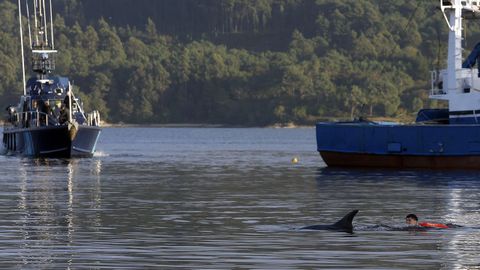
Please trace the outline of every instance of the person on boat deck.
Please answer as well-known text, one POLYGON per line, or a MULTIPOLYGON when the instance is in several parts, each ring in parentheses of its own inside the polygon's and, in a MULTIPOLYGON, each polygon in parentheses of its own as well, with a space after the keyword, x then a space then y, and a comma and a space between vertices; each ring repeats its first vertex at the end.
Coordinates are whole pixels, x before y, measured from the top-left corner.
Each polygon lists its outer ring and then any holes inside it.
POLYGON ((56 119, 58 119, 60 117, 61 113, 61 108, 62 104, 60 100, 56 100, 58 101, 55 101, 53 108, 51 111, 52 111, 52 116, 56 119))
POLYGON ((48 125, 46 122, 46 116, 50 114, 50 107, 49 102, 48 100, 44 101, 45 100, 39 100, 38 104, 40 115, 39 113, 40 124, 43 125, 48 125))
POLYGON ((70 112, 70 106, 68 98, 70 97, 66 96, 63 102, 63 104, 60 112, 59 121, 60 124, 63 124, 69 120, 69 117, 68 119, 70 112))
POLYGON ((406 217, 406 224, 408 224, 410 226, 415 226, 427 228, 431 228, 446 229, 451 227, 447 224, 436 223, 426 222, 418 222, 418 217, 414 214, 408 214, 406 217))

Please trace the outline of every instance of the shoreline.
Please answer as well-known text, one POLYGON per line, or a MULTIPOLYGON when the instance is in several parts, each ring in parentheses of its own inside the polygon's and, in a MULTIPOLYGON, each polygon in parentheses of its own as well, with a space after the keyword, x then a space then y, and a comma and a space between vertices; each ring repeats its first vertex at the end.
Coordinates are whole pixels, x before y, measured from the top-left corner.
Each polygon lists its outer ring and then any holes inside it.
MULTIPOLYGON (((273 124, 264 126, 244 125, 217 124, 199 124, 185 123, 155 124, 136 124, 114 123, 110 123, 102 122, 100 127, 105 128, 270 128, 277 129, 275 128, 284 129, 307 128, 315 128, 315 125, 299 125, 291 123, 283 124, 273 124)), ((5 122, 0 120, 0 128, 3 128, 5 122)))
POLYGON ((283 128, 287 129, 300 128, 314 128, 316 125, 307 125, 285 124, 276 124, 264 126, 256 126, 220 124, 193 124, 189 123, 175 124, 129 124, 120 123, 122 124, 116 123, 102 123, 100 127, 111 128, 283 128))

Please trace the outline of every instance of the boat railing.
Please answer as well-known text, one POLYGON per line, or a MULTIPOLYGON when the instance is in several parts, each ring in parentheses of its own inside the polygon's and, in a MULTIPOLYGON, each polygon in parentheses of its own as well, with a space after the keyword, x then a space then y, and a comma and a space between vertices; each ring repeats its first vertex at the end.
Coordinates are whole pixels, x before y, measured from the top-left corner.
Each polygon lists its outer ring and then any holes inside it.
MULTIPOLYGON (((443 12, 448 9, 452 9, 461 8, 462 10, 462 17, 466 18, 467 19, 476 19, 480 18, 479 14, 480 12, 480 1, 478 0, 440 0, 440 8, 443 12)), ((448 21, 447 17, 445 17, 450 28, 452 28, 449 22, 448 21)))
POLYGON ((49 126, 54 125, 52 126, 60 125, 58 119, 54 116, 50 114, 44 112, 36 111, 27 111, 13 114, 10 122, 16 127, 29 128, 34 127, 49 126))
POLYGON ((433 96, 438 95, 442 95, 446 94, 446 93, 443 88, 443 83, 441 73, 443 72, 436 70, 434 70, 430 72, 431 74, 431 88, 430 95, 433 96))
POLYGON ((100 113, 96 110, 92 112, 87 114, 87 125, 92 126, 100 126, 100 113))
MULTIPOLYGON (((28 111, 24 112, 19 112, 10 114, 8 120, 4 122, 4 127, 8 129, 9 127, 24 128, 40 127, 51 126, 57 126, 62 125, 61 116, 57 115, 53 112, 49 113, 38 111, 28 111)), ((80 121, 83 125, 94 126, 100 126, 100 113, 96 110, 92 112, 87 114, 84 121, 80 121)), ((65 123, 67 120, 65 118, 65 123)))
POLYGON ((46 60, 35 58, 33 58, 32 61, 32 69, 37 72, 46 72, 55 70, 55 62, 52 60, 46 60))

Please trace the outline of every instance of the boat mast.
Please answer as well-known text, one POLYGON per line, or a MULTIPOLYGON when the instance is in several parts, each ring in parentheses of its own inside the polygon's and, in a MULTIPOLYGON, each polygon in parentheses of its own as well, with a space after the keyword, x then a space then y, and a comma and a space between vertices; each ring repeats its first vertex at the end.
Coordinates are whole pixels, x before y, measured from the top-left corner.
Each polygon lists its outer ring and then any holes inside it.
POLYGON ((25 64, 24 49, 23 34, 22 17, 21 4, 20 0, 18 0, 18 4, 19 24, 19 28, 20 38, 21 48, 22 68, 23 89, 23 94, 26 95, 26 87, 25 68, 25 64))
POLYGON ((462 8, 461 0, 454 0, 452 4, 453 4, 453 9, 450 14, 449 25, 450 29, 449 34, 448 57, 447 64, 447 74, 448 79, 447 82, 446 89, 448 93, 453 93, 458 89, 457 82, 457 70, 460 70, 462 67, 462 8))
POLYGON ((39 50, 52 49, 49 43, 48 38, 48 27, 47 29, 48 19, 46 10, 45 1, 43 0, 34 0, 34 8, 35 26, 34 33, 36 42, 33 46, 35 50, 39 50))
POLYGON ((50 18, 51 34, 51 47, 53 51, 55 49, 54 42, 53 19, 53 11, 52 4, 51 0, 49 0, 50 14, 50 18))
POLYGON ((53 21, 53 16, 51 0, 47 2, 51 5, 47 9, 46 0, 33 0, 34 13, 33 17, 34 21, 33 38, 33 44, 31 44, 32 52, 32 70, 37 73, 40 79, 46 79, 47 75, 48 74, 55 69, 55 62, 53 56, 57 51, 54 48, 53 21), (48 26, 49 22, 51 27, 50 40, 49 39, 48 26), (50 12, 50 16, 47 16, 47 10, 50 12))
MULTIPOLYGON (((34 28, 37 29, 38 27, 37 13, 37 9, 38 3, 37 5, 38 0, 34 0, 33 2, 34 12, 34 28)), ((39 35, 35 35, 35 43, 37 44, 39 43, 38 36, 39 35)))
POLYGON ((31 50, 32 48, 32 37, 31 32, 30 15, 28 1, 29 0, 25 0, 26 11, 27 15, 28 30, 29 36, 29 46, 31 50))
POLYGON ((440 7, 446 22, 449 28, 448 55, 447 62, 447 75, 445 79, 444 88, 447 94, 461 93, 463 89, 461 82, 464 76, 462 76, 463 49, 462 45, 463 37, 463 31, 462 22, 464 18, 478 18, 480 15, 480 9, 477 1, 467 0, 440 0, 440 7))

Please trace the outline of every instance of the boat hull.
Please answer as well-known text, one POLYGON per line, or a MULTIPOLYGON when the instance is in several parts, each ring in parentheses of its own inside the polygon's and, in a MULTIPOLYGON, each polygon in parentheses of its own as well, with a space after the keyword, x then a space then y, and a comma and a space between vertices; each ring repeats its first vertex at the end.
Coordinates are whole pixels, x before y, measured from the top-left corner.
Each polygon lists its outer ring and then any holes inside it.
POLYGON ((390 168, 417 168, 440 169, 480 169, 480 156, 419 156, 397 155, 380 155, 357 153, 352 153, 330 152, 322 151, 320 154, 322 158, 329 167, 367 167, 390 168))
POLYGON ((53 126, 33 128, 23 129, 10 129, 4 130, 3 139, 4 146, 7 151, 11 153, 34 157, 50 158, 92 157, 94 153, 97 141, 101 131, 100 127, 83 126, 79 126, 74 135, 67 125, 63 126, 53 126))
POLYGON ((328 166, 345 167, 371 167, 394 168, 420 168, 443 169, 480 169, 480 125, 416 125, 378 124, 370 122, 353 122, 351 123, 318 123, 316 127, 317 137, 317 147, 322 158, 328 166))

